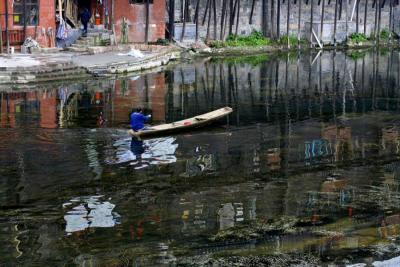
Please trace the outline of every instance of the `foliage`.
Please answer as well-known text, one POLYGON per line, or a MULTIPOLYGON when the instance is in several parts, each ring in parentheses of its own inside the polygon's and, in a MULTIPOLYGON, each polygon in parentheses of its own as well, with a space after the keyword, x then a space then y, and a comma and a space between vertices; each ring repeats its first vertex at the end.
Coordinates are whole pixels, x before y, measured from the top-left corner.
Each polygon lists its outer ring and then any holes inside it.
MULTIPOLYGON (((287 45, 288 41, 288 36, 286 35, 282 36, 277 40, 277 42, 278 44, 283 45, 287 45)), ((291 35, 289 37, 289 44, 293 46, 298 44, 298 41, 297 36, 291 35)), ((301 45, 302 44, 306 43, 306 40, 302 39, 300 41, 301 45)))
POLYGON ((263 46, 267 45, 271 43, 269 39, 264 37, 262 33, 258 31, 254 31, 249 35, 247 36, 229 35, 226 41, 225 42, 219 41, 215 41, 210 44, 210 46, 215 48, 230 47, 237 47, 258 46, 263 46))
POLYGON ((237 47, 252 46, 264 46, 270 44, 270 40, 264 37, 262 33, 258 31, 254 31, 248 36, 243 36, 231 35, 227 38, 226 42, 227 46, 237 47))
POLYGON ((379 50, 381 56, 383 56, 387 55, 390 51, 391 50, 387 47, 381 47, 379 50))
POLYGON ((157 45, 161 45, 165 46, 169 45, 169 41, 170 40, 166 39, 159 38, 156 42, 157 45))
POLYGON ((287 52, 282 52, 278 54, 278 58, 282 60, 288 60, 292 61, 297 60, 299 55, 298 51, 292 51, 294 50, 287 52))
POLYGON ((249 64, 253 66, 256 66, 269 60, 271 58, 267 55, 254 55, 252 56, 230 57, 222 58, 217 58, 214 60, 212 61, 217 62, 225 63, 240 64, 249 64))
POLYGON ((368 37, 365 34, 361 33, 352 33, 350 36, 351 41, 356 42, 354 43, 359 43, 363 42, 368 41, 368 37))
POLYGON ((367 53, 367 51, 363 50, 361 51, 352 51, 349 56, 351 59, 355 60, 360 59, 365 57, 367 53))
POLYGON ((383 29, 380 33, 380 39, 387 40, 389 39, 390 35, 390 34, 389 30, 385 29, 383 29))
POLYGON ((218 48, 216 49, 226 47, 226 44, 222 41, 213 41, 209 43, 210 48, 211 47, 216 48, 218 48))

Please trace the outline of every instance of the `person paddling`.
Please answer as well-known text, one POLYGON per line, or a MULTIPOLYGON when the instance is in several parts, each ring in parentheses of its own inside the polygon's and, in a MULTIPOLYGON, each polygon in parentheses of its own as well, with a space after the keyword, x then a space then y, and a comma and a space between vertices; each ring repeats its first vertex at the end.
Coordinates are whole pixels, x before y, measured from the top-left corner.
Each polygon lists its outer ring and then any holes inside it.
POLYGON ((142 130, 146 129, 145 125, 143 124, 146 122, 151 118, 151 115, 143 115, 143 109, 141 108, 137 108, 136 110, 132 110, 132 111, 130 115, 130 121, 131 129, 136 132, 140 130, 142 130))

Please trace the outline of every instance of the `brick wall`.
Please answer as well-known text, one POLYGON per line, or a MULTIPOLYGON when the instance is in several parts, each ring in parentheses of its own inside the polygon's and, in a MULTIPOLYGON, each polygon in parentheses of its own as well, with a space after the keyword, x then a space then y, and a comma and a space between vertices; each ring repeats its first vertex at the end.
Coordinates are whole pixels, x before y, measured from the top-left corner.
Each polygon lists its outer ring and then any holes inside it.
MULTIPOLYGON (((145 40, 146 4, 129 4, 129 0, 115 0, 114 9, 114 18, 117 41, 120 42, 122 34, 122 26, 123 18, 126 18, 129 29, 128 41, 132 43, 143 43, 145 40)), ((152 42, 165 38, 165 0, 154 0, 152 5, 150 3, 149 17, 149 41, 152 42)))
MULTIPOLYGON (((39 24, 37 27, 33 26, 26 26, 26 37, 31 37, 37 40, 42 47, 51 47, 55 45, 53 40, 54 40, 56 26, 55 23, 55 1, 51 0, 40 0, 39 3, 39 24), (54 35, 49 35, 48 32, 49 28, 51 28, 54 35)), ((13 11, 13 0, 9 0, 8 7, 9 18, 8 20, 9 30, 14 30, 23 31, 24 27, 23 26, 15 25, 13 23, 13 19, 12 15, 13 11)), ((2 16, 0 22, 2 27, 2 31, 5 31, 5 16, 2 16)), ((4 2, 1 2, 0 9, 0 13, 3 14, 5 13, 5 7, 4 2)), ((3 40, 5 45, 6 40, 3 40)))

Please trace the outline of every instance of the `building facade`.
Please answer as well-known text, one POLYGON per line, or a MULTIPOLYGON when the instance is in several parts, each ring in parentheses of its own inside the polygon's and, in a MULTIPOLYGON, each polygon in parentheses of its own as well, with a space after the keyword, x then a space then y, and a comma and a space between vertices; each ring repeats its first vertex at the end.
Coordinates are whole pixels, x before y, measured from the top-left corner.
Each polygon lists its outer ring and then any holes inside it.
MULTIPOLYGON (((114 21, 116 39, 118 43, 126 42, 133 43, 142 43, 145 41, 146 21, 146 1, 142 0, 108 0, 108 7, 111 8, 111 22, 114 21), (128 36, 123 36, 125 31, 128 36), (114 10, 114 15, 112 14, 112 10, 114 10)), ((165 38, 165 20, 166 4, 165 0, 149 0, 149 23, 148 42, 155 42, 159 39, 165 38)))
POLYGON ((56 44, 55 39, 57 35, 57 20, 60 13, 71 28, 80 28, 79 15, 85 7, 91 12, 91 19, 90 24, 99 28, 103 28, 114 32, 117 43, 143 43, 146 39, 146 29, 147 15, 148 13, 148 33, 147 40, 150 42, 155 42, 159 39, 165 38, 165 0, 149 0, 149 9, 147 13, 146 1, 140 0, 62 0, 58 1, 50 0, 0 0, 0 24, 3 46, 7 45, 7 38, 9 41, 9 45, 17 48, 22 45, 25 39, 30 37, 36 40, 41 47, 54 47, 56 44))
POLYGON ((30 37, 38 41, 42 47, 50 47, 54 46, 54 40, 56 32, 55 9, 55 1, 45 0, 40 1, 38 0, 0 0, 0 23, 3 43, 4 47, 7 42, 7 30, 10 46, 20 46, 26 38, 30 37))

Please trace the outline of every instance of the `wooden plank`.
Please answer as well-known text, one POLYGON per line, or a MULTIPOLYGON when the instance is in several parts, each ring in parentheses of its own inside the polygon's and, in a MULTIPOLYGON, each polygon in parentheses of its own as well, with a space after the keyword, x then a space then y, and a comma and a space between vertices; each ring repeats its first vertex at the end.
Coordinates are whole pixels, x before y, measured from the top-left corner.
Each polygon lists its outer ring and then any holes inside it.
POLYGON ((149 4, 150 6, 149 0, 146 0, 146 16, 145 33, 145 43, 147 46, 149 39, 149 11, 150 7, 149 4))
POLYGON ((337 31, 337 27, 338 11, 338 1, 340 0, 335 0, 335 7, 334 22, 334 46, 336 47, 337 43, 337 39, 336 37, 337 31))
POLYGON ((5 4, 5 24, 6 37, 7 51, 7 55, 10 51, 10 41, 9 24, 9 10, 8 0, 4 0, 5 4))
MULTIPOLYGON (((230 14, 229 19, 229 32, 228 32, 230 36, 232 33, 232 28, 234 17, 234 4, 233 0, 230 0, 229 10, 230 14)), ((236 5, 236 2, 235 3, 236 5)))
POLYGON ((211 7, 212 3, 213 0, 211 0, 209 4, 210 4, 210 8, 207 10, 209 10, 208 19, 207 29, 206 36, 206 41, 207 43, 209 39, 210 27, 211 19, 212 15, 212 11, 211 7))
POLYGON ((349 18, 348 14, 349 0, 345 0, 345 17, 346 15, 345 22, 345 30, 346 36, 345 40, 347 41, 348 35, 348 29, 349 31, 348 22, 348 18, 349 18))
POLYGON ((290 49, 290 40, 289 36, 290 26, 290 6, 291 8, 290 4, 291 0, 287 0, 287 48, 290 49))
POLYGON ((351 15, 350 20, 351 21, 353 21, 354 15, 355 13, 358 0, 355 0, 353 6, 351 15))
POLYGON ((220 40, 223 40, 224 38, 224 32, 225 18, 227 3, 228 0, 223 0, 221 13, 220 34, 220 40))
POLYGON ((196 32, 196 36, 195 38, 196 42, 198 41, 199 37, 199 12, 200 0, 197 0, 196 6, 195 17, 196 32))
MULTIPOLYGON (((256 0, 253 0, 252 3, 250 16, 249 21, 250 26, 252 23, 253 25, 253 17, 254 11, 256 0)), ((264 12, 263 10, 263 15, 265 15, 264 12)), ((266 0, 262 0, 264 1, 266 0)), ((264 8, 264 5, 263 6, 264 8)))
POLYGON ((394 41, 393 40, 393 33, 394 29, 393 24, 394 19, 393 16, 393 0, 390 0, 389 15, 389 26, 390 38, 390 42, 394 41))
POLYGON ((217 15, 216 0, 213 0, 213 12, 214 18, 213 23, 214 21, 213 25, 214 23, 213 27, 214 25, 214 38, 212 39, 217 40, 217 15))
POLYGON ((375 42, 376 44, 377 34, 377 30, 378 14, 378 6, 376 2, 378 1, 376 0, 375 1, 375 17, 374 26, 374 30, 373 34, 374 33, 375 42))
POLYGON ((302 4, 302 0, 298 0, 298 30, 297 35, 298 47, 300 50, 301 42, 301 20, 302 4))
MULTIPOLYGON (((169 0, 169 35, 169 41, 172 42, 174 34, 175 28, 175 0, 169 0)), ((114 17, 114 14, 113 15, 114 17)))
POLYGON ((210 0, 207 0, 205 10, 204 17, 203 15, 202 25, 204 26, 207 15, 210 2, 210 0))
POLYGON ((359 33, 359 10, 360 0, 356 0, 356 33, 359 33))
POLYGON ((277 30, 277 37, 279 40, 280 36, 280 19, 281 15, 280 17, 281 13, 280 15, 281 11, 281 3, 280 1, 282 0, 277 0, 277 26, 276 24, 277 30))
POLYGON ((4 53, 3 52, 3 33, 1 23, 0 24, 0 54, 4 53))
POLYGON ((318 38, 318 37, 314 30, 312 28, 312 33, 318 44, 321 49, 323 48, 323 46, 319 39, 318 38))
POLYGON ((183 21, 181 22, 183 22, 181 34, 180 38, 180 42, 182 42, 184 38, 186 27, 186 1, 189 1, 187 0, 182 0, 182 3, 181 8, 183 8, 183 11, 181 11, 183 21))
POLYGON ((378 34, 377 32, 378 36, 378 44, 380 41, 381 25, 382 11, 382 5, 380 0, 379 0, 378 7, 378 34))
POLYGON ((313 46, 312 41, 313 33, 314 33, 313 29, 314 17, 314 0, 311 0, 311 7, 310 14, 311 12, 310 25, 310 47, 312 47, 313 46))
POLYGON ((369 0, 365 0, 364 16, 364 35, 368 34, 367 33, 367 22, 368 8, 368 4, 369 0))
POLYGON ((325 11, 325 0, 322 0, 321 15, 321 23, 320 28, 321 26, 320 33, 320 39, 322 42, 323 34, 324 25, 325 11))
POLYGON ((240 0, 237 0, 238 5, 237 6, 237 11, 236 24, 235 35, 238 35, 239 19, 240 17, 240 10, 241 4, 240 0))

